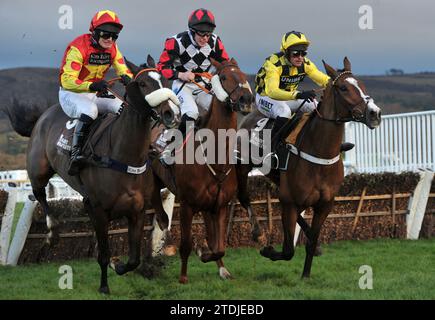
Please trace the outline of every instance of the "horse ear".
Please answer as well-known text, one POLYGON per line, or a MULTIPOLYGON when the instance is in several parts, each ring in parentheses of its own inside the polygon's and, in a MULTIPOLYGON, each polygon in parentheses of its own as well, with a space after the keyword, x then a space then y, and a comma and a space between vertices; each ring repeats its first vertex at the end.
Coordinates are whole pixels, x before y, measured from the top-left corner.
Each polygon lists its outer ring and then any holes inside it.
POLYGON ((210 58, 210 60, 213 66, 218 70, 220 70, 220 69, 222 66, 222 64, 213 58, 210 58))
POLYGON ((231 58, 230 63, 235 64, 237 67, 238 65, 237 61, 233 58, 231 58))
POLYGON ((345 57, 344 60, 344 69, 347 71, 351 71, 351 64, 347 57, 345 57))
POLYGON ((322 61, 326 71, 327 75, 333 78, 335 78, 337 76, 337 72, 334 68, 329 65, 323 60, 322 61))
POLYGON ((133 63, 128 60, 124 57, 124 61, 125 60, 127 66, 131 72, 132 72, 135 77, 137 73, 141 70, 140 67, 137 66, 133 63))
POLYGON ((156 64, 154 59, 153 59, 151 55, 148 54, 147 59, 147 65, 152 68, 156 68, 156 64))
POLYGON ((137 108, 142 107, 147 107, 148 105, 139 87, 139 83, 135 81, 131 81, 126 87, 127 98, 133 105, 133 106, 137 108))

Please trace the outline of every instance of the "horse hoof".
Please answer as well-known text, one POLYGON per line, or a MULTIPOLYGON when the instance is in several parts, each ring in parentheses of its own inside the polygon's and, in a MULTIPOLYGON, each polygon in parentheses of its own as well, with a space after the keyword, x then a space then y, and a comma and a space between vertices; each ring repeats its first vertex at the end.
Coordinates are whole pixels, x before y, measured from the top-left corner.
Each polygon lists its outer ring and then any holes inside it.
POLYGON ((112 269, 119 275, 123 275, 126 271, 125 272, 126 267, 124 263, 117 257, 112 257, 109 265, 111 269, 112 269))
POLYGON ((180 284, 186 284, 188 283, 188 279, 187 276, 180 276, 179 281, 180 284))
POLYGON ((110 290, 108 286, 103 286, 105 287, 100 287, 99 290, 100 293, 109 295, 110 294, 110 290))
POLYGON ((274 250, 273 246, 265 246, 267 247, 263 247, 260 251, 260 254, 265 257, 267 258, 271 258, 272 254, 274 251, 274 250))
POLYGON ((219 270, 219 274, 220 278, 222 278, 224 280, 229 280, 233 279, 233 277, 229 271, 224 267, 220 267, 219 270))

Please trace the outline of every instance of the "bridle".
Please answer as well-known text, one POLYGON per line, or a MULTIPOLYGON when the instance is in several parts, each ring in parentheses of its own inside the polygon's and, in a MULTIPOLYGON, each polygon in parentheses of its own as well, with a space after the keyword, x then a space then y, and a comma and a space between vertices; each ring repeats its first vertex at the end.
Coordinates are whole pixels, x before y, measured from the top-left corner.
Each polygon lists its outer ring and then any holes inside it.
POLYGON ((334 102, 333 102, 337 118, 333 119, 326 118, 320 114, 316 106, 316 111, 319 118, 323 120, 328 121, 339 123, 344 123, 352 121, 359 122, 364 122, 364 113, 360 112, 356 113, 355 110, 359 110, 358 107, 368 102, 361 98, 361 101, 355 104, 344 103, 349 112, 351 116, 349 117, 339 117, 339 114, 337 106, 337 98, 341 96, 338 91, 339 90, 337 82, 342 76, 347 75, 352 75, 352 71, 343 71, 335 77, 332 81, 332 88, 334 96, 334 102))
MULTIPOLYGON (((242 96, 241 94, 237 100, 233 100, 231 97, 237 90, 241 90, 244 88, 246 88, 245 84, 241 84, 240 82, 228 93, 228 97, 226 103, 231 109, 233 112, 236 111, 241 110, 241 104, 242 106, 241 100, 242 96)), ((221 75, 222 70, 228 67, 234 67, 240 70, 238 66, 235 64, 227 64, 222 66, 222 67, 217 74, 218 75, 221 82, 221 83, 226 80, 225 76, 221 75)))
MULTIPOLYGON (((229 92, 227 92, 228 98, 224 101, 226 105, 230 107, 231 111, 235 112, 241 109, 242 102, 241 102, 242 94, 236 101, 231 98, 234 93, 246 87, 244 84, 239 83, 229 92)), ((226 80, 225 75, 222 75, 222 70, 228 67, 234 67, 240 70, 236 64, 224 64, 221 68, 217 74, 221 83, 226 80)), ((196 85, 205 92, 209 94, 213 94, 211 88, 205 87, 198 83, 198 81, 191 81, 196 85)), ((193 73, 198 77, 202 77, 206 78, 211 81, 213 75, 207 72, 203 73, 193 73)))
MULTIPOLYGON (((146 111, 146 115, 149 115, 155 122, 153 126, 153 127, 163 122, 160 116, 153 108, 149 107, 144 111, 146 111)), ((129 106, 129 103, 125 100, 127 100, 127 93, 126 91, 124 97, 122 97, 109 87, 107 89, 108 93, 109 92, 117 98, 121 100, 123 103, 123 107, 128 106, 129 106)), ((154 68, 146 68, 141 70, 135 75, 135 76, 132 81, 137 81, 138 78, 142 73, 154 71, 159 73, 158 69, 154 68)), ((123 78, 119 77, 118 77, 111 79, 107 82, 112 86, 115 81, 119 81, 123 78)), ((145 85, 142 83, 138 83, 138 85, 143 87, 145 85)), ((132 109, 134 112, 139 113, 138 111, 133 108, 132 109)))

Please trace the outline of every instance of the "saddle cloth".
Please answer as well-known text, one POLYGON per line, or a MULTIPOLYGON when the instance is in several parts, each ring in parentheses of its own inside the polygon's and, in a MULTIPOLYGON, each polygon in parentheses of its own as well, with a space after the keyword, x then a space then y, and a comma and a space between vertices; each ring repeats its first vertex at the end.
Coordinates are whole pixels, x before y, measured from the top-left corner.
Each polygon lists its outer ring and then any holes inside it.
MULTIPOLYGON (((110 143, 110 139, 101 139, 104 133, 118 117, 117 115, 109 113, 100 116, 92 123, 88 137, 84 145, 83 150, 83 154, 87 157, 93 154, 93 148, 99 143, 99 150, 104 150, 103 154, 106 155, 109 153, 110 143)), ((72 141, 74 130, 77 120, 70 120, 65 123, 64 128, 56 143, 58 151, 65 154, 69 156, 71 152, 72 146, 72 141)))

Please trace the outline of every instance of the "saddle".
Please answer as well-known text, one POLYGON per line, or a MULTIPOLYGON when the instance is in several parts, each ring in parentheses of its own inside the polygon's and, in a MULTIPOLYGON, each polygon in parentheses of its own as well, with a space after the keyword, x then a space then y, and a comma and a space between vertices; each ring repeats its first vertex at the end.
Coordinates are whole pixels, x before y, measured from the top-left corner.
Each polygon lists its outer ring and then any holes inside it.
MULTIPOLYGON (((282 129, 285 131, 282 136, 286 136, 285 143, 279 143, 276 152, 277 158, 272 160, 272 168, 277 168, 281 170, 286 170, 289 158, 289 153, 286 145, 289 144, 293 145, 296 144, 297 139, 308 120, 311 114, 309 113, 297 112, 282 129)), ((264 154, 264 130, 267 129, 271 130, 274 123, 274 119, 266 118, 259 115, 251 131, 250 144, 256 146, 262 154, 263 158, 254 158, 251 152, 250 159, 250 163, 255 167, 262 167, 267 158, 273 154, 264 154)))
MULTIPOLYGON (((86 162, 91 162, 97 165, 102 165, 102 159, 109 156, 110 148, 110 134, 104 135, 105 131, 111 128, 111 126, 118 117, 116 114, 107 113, 98 117, 91 125, 87 140, 85 142, 83 147, 82 154, 87 158, 86 162), (99 156, 95 152, 95 148, 98 146, 99 156)), ((77 120, 68 120, 56 143, 58 151, 68 156, 69 158, 72 148, 72 141, 74 130, 77 120)))

